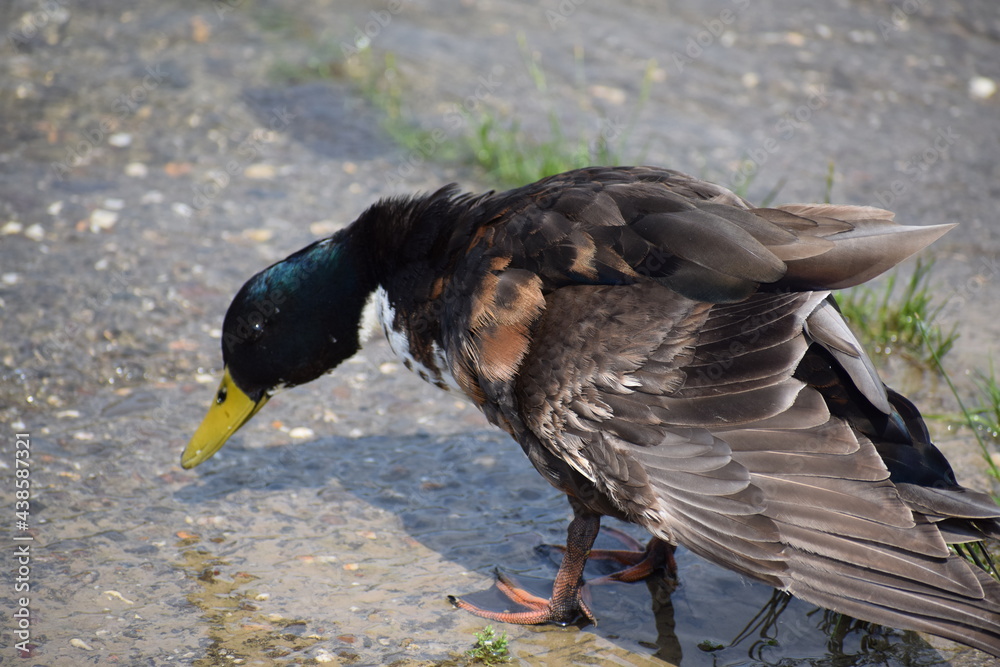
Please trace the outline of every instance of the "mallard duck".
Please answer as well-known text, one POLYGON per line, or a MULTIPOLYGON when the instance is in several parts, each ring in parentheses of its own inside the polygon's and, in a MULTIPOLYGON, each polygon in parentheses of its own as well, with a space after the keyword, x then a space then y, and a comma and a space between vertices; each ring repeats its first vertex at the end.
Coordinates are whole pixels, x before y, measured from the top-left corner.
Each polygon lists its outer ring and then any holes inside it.
POLYGON ((885 385, 842 316, 830 291, 863 283, 936 240, 953 225, 912 227, 895 224, 889 211, 870 207, 804 204, 757 208, 723 187, 656 167, 596 167, 566 172, 505 193, 463 194, 451 185, 429 195, 381 199, 350 225, 254 275, 239 291, 224 318, 222 342, 225 373, 208 414, 182 455, 187 469, 206 461, 278 391, 318 378, 358 352, 364 312, 375 310, 394 353, 429 383, 469 397, 489 419, 516 439, 540 475, 567 495, 573 511, 564 554, 549 600, 528 594, 504 578, 497 583, 520 609, 494 612, 453 597, 455 605, 492 620, 531 624, 595 620, 582 595, 585 565, 604 515, 639 524, 653 535, 649 548, 619 574, 624 582, 642 577, 677 543, 722 566, 829 609, 880 624, 933 633, 1000 656, 1000 583, 949 550, 948 545, 1000 537, 1000 509, 987 495, 961 487, 912 403, 885 385))

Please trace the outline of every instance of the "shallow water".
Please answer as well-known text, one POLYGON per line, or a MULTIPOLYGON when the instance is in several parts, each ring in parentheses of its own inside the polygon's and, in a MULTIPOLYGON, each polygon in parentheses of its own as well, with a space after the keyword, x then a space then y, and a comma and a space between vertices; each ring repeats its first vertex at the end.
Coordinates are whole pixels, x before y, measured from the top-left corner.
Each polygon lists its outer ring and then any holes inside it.
MULTIPOLYGON (((386 178, 421 156, 396 149, 356 86, 339 76, 294 82, 275 74, 290 62, 331 59, 384 2, 317 2, 307 11, 287 2, 136 3, 130 8, 16 0, 0 10, 8 39, 0 63, 0 303, 3 314, 0 465, 5 497, 13 497, 14 433, 31 433, 31 618, 32 664, 459 664, 484 622, 451 608, 444 597, 489 589, 496 566, 545 593, 556 570, 555 556, 540 545, 562 543, 570 514, 564 499, 537 476, 515 443, 489 427, 472 407, 409 376, 379 340, 324 380, 279 396, 212 461, 192 472, 179 469, 179 453, 210 400, 219 369, 218 328, 228 300, 250 274, 353 218, 372 200, 388 191, 430 189, 455 179, 476 190, 494 186, 474 170, 424 159, 399 182, 386 178)), ((758 199, 785 177, 784 201, 821 198, 828 159, 837 162, 836 200, 866 204, 900 180, 893 208, 913 225, 957 220, 963 224, 935 246, 940 292, 952 300, 942 317, 963 335, 948 361, 962 387, 996 345, 997 323, 997 99, 969 96, 973 77, 1000 79, 997 12, 991 3, 959 2, 948 17, 925 5, 884 38, 876 26, 888 10, 879 3, 752 3, 692 62, 679 70, 671 57, 733 3, 673 3, 669 13, 650 3, 580 4, 553 29, 546 14, 518 2, 408 2, 371 41, 375 52, 395 51, 413 116, 429 130, 439 126, 498 67, 498 83, 480 102, 517 112, 527 128, 545 128, 553 106, 571 129, 602 129, 599 116, 627 118, 649 57, 661 69, 632 137, 648 160, 732 184, 742 157, 776 135, 779 121, 808 101, 812 85, 826 86, 827 101, 762 163, 749 192, 758 199), (914 178, 905 169, 950 124, 960 138, 914 178), (549 93, 538 94, 517 51, 518 30, 542 60, 549 93)), ((507 628, 514 657, 522 664, 859 665, 990 664, 982 654, 918 635, 850 625, 835 630, 822 610, 780 597, 681 550, 679 587, 660 581, 592 587, 596 628, 507 628)), ((966 484, 988 485, 969 434, 939 430, 938 437, 966 484)), ((892 363, 892 380, 935 410, 952 409, 946 390, 892 363)), ((12 626, 3 625, 0 659, 14 661, 12 626)))

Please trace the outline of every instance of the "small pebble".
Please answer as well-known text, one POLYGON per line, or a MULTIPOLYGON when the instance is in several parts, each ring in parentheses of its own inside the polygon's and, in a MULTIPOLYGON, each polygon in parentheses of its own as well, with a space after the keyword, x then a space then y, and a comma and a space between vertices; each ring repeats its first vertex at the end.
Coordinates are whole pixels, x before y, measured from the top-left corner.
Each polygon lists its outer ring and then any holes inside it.
POLYGON ((273 231, 268 229, 257 228, 253 229, 247 229, 242 232, 243 237, 256 242, 269 242, 273 237, 273 231))
POLYGON ((122 210, 125 204, 124 200, 120 198, 106 198, 103 203, 103 208, 114 211, 122 210))
POLYGON ((28 238, 34 241, 39 242, 43 240, 45 235, 44 229, 41 225, 36 223, 30 226, 24 231, 24 235, 28 238))
POLYGON ((63 203, 61 200, 52 203, 47 207, 47 211, 49 214, 54 216, 59 214, 63 207, 63 203))
POLYGON ((971 79, 969 83, 969 93, 972 98, 983 100, 988 99, 996 93, 997 89, 997 84, 994 80, 987 77, 977 76, 971 79))
POLYGON ((589 90, 590 94, 594 97, 615 105, 620 105, 624 103, 627 97, 625 91, 619 88, 602 85, 592 85, 589 90))
POLYGON ((90 432, 84 431, 78 431, 73 433, 73 437, 78 440, 85 441, 89 441, 94 440, 94 434, 90 432))
POLYGON ((193 41, 197 43, 205 43, 210 39, 212 31, 211 24, 199 15, 195 15, 190 21, 191 22, 192 36, 193 41))
POLYGON ((0 281, 5 285, 15 285, 20 281, 20 277, 18 273, 13 272, 3 273, 0 277, 0 281))
POLYGON ((138 178, 145 178, 148 174, 148 168, 144 163, 136 162, 132 162, 127 164, 124 171, 127 176, 138 178))
POLYGON ((787 43, 793 46, 803 46, 806 41, 804 35, 797 32, 791 31, 785 34, 785 38, 787 43))
POLYGON ((9 235, 21 233, 23 231, 23 227, 22 223, 14 221, 9 221, 0 228, 0 232, 4 235, 9 235))
POLYGON ((70 645, 76 648, 88 651, 92 651, 94 649, 83 640, 78 638, 72 638, 70 641, 70 645))
POLYGON ((314 437, 314 431, 307 427, 297 427, 290 430, 288 435, 292 438, 297 439, 306 439, 314 437))
POLYGON ((119 215, 115 212, 103 209, 95 209, 90 216, 90 223, 89 227, 91 232, 97 233, 103 230, 109 230, 117 223, 119 215))
POLYGON ((197 342, 187 339, 177 339, 168 343, 168 349, 172 351, 193 351, 197 350, 199 346, 197 342))
POLYGON ((266 180, 273 179, 275 176, 277 171, 274 165, 263 163, 249 165, 244 171, 244 174, 247 178, 259 180, 266 180))
POLYGON ((192 207, 184 203, 180 202, 176 202, 171 205, 171 210, 176 214, 182 217, 190 217, 193 215, 193 211, 192 207))
POLYGON ((310 233, 316 236, 326 236, 332 234, 340 228, 340 225, 330 220, 320 220, 322 221, 317 221, 310 224, 309 229, 310 233))
POLYGON ((108 143, 113 146, 118 147, 128 147, 132 142, 132 135, 128 133, 114 133, 108 139, 108 143))

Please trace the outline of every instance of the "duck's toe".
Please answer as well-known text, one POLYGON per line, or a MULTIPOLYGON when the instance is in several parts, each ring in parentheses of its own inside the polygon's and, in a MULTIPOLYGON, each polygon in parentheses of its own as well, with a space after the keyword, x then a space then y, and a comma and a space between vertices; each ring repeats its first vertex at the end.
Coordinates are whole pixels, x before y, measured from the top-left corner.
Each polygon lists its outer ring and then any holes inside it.
POLYGON ((582 622, 596 625, 597 621, 584 598, 584 588, 582 583, 560 585, 558 580, 553 588, 552 596, 549 600, 535 595, 518 586, 512 579, 498 571, 495 587, 513 603, 526 609, 519 611, 494 611, 474 604, 460 597, 448 596, 449 602, 456 607, 493 621, 524 625, 555 624, 563 626, 582 622))
MULTIPOLYGON (((614 582, 631 583, 640 581, 649 577, 658 571, 663 571, 671 579, 676 579, 677 567, 673 554, 675 547, 658 538, 651 538, 645 547, 630 535, 614 528, 606 526, 601 528, 601 533, 622 543, 625 549, 594 549, 589 552, 588 561, 611 561, 621 564, 624 568, 587 581, 591 586, 614 582)), ((545 544, 539 547, 547 551, 553 550, 565 555, 566 546, 545 544)))

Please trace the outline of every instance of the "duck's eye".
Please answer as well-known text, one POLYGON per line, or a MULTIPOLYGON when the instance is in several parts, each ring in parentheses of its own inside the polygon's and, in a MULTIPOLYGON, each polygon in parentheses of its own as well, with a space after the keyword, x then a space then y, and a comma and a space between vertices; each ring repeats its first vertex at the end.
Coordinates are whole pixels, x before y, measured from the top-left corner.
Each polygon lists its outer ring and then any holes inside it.
POLYGON ((224 386, 219 389, 216 399, 217 404, 221 404, 224 403, 227 397, 227 387, 224 386))

